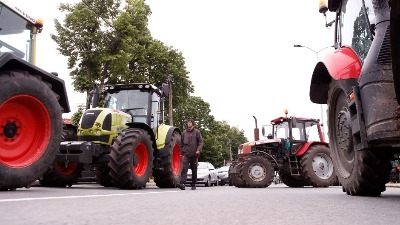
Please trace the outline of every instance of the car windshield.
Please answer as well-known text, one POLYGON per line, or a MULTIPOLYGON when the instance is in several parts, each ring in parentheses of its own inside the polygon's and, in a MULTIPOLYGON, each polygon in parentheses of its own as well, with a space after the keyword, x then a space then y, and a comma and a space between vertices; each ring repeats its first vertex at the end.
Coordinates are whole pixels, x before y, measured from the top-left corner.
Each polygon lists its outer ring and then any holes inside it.
POLYGON ((198 169, 207 169, 207 163, 203 163, 199 162, 198 165, 198 169))

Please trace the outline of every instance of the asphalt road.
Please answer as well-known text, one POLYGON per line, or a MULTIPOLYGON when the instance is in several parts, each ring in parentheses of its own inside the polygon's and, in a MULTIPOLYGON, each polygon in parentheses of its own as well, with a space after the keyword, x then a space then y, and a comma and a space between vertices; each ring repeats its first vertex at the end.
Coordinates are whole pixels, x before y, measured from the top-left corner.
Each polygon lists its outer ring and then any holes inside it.
POLYGON ((34 187, 10 192, 0 192, 0 225, 27 224, 145 224, 289 224, 393 224, 400 224, 400 188, 389 188, 379 197, 358 197, 348 196, 342 192, 341 187, 319 188, 289 188, 282 184, 274 185, 264 189, 246 189, 227 186, 209 187, 200 186, 194 191, 187 189, 183 191, 176 189, 160 189, 152 185, 142 190, 120 190, 112 188, 105 188, 95 184, 82 184, 67 188, 54 188, 34 187))

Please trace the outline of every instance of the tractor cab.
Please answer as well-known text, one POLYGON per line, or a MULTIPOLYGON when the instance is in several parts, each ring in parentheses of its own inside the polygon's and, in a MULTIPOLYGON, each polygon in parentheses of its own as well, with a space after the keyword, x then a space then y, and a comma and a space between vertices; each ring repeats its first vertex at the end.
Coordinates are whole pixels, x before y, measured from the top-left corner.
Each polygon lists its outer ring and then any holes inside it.
POLYGON ((0 57, 6 55, 6 53, 10 53, 24 60, 33 64, 35 63, 35 59, 34 55, 35 51, 35 44, 36 34, 41 32, 44 23, 40 19, 36 20, 29 16, 18 8, 4 0, 0 0, 0 57))
POLYGON ((284 139, 289 140, 295 142, 304 142, 317 141, 324 142, 321 132, 321 128, 319 122, 319 120, 306 118, 301 118, 291 117, 287 118, 283 117, 278 118, 271 121, 273 138, 278 139, 284 139))
POLYGON ((163 122, 163 117, 161 114, 163 107, 163 102, 161 99, 163 95, 168 93, 162 93, 162 91, 153 85, 144 83, 138 83, 136 84, 129 84, 109 85, 105 87, 105 99, 104 108, 108 108, 110 109, 124 112, 128 114, 132 117, 132 122, 140 123, 144 123, 148 125, 152 128, 156 127, 163 122))

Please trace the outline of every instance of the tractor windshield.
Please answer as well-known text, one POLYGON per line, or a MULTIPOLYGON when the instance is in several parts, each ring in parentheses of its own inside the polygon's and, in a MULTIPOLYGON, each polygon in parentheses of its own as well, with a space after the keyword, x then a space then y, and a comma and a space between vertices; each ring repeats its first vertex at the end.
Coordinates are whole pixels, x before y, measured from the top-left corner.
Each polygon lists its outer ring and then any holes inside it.
POLYGON ((123 111, 130 113, 132 115, 147 115, 147 111, 149 107, 150 96, 150 92, 143 92, 139 90, 120 90, 122 91, 107 93, 106 97, 105 106, 103 107, 107 108, 123 111))
MULTIPOLYGON (((320 141, 318 128, 317 123, 318 122, 312 121, 299 121, 301 120, 297 121, 296 125, 297 126, 292 128, 292 140, 305 142, 306 141, 320 141)), ((275 127, 274 128, 274 137, 278 139, 288 139, 289 137, 289 126, 288 122, 284 122, 273 126, 275 127)))
POLYGON ((30 21, 28 21, 15 12, 8 8, 5 4, 0 2, 0 56, 7 52, 12 53, 18 57, 23 59, 29 62, 33 63, 32 47, 34 40, 33 29, 34 31, 34 24, 30 21))

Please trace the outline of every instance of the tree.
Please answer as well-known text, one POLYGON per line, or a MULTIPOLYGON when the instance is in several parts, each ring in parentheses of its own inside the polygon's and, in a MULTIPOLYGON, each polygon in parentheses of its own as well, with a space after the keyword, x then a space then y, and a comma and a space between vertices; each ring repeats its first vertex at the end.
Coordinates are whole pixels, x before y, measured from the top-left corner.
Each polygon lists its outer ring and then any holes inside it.
POLYGON ((174 103, 178 104, 186 98, 194 91, 193 86, 187 75, 184 58, 181 52, 167 46, 160 41, 152 38, 148 27, 148 17, 151 13, 149 6, 142 0, 85 0, 75 4, 60 4, 59 10, 67 13, 62 25, 58 20, 54 20, 57 33, 50 36, 57 43, 59 52, 68 57, 68 68, 72 70, 71 75, 75 90, 81 92, 92 90, 96 83, 101 88, 106 84, 148 82, 159 86, 166 81, 168 76, 172 75, 175 82, 179 84, 179 89, 174 91, 174 103))

